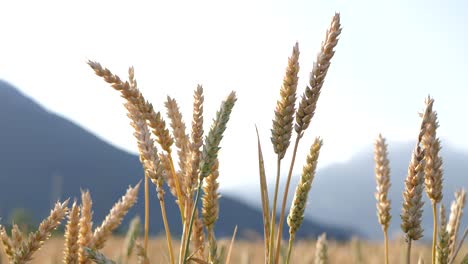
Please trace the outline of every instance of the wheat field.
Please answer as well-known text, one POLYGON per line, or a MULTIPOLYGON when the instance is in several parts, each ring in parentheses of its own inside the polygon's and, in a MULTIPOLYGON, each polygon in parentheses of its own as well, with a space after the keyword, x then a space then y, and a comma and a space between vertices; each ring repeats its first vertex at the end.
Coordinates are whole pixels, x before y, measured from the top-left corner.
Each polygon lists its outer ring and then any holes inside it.
POLYGON ((83 189, 80 201, 59 201, 35 231, 28 234, 12 222, 12 229, 0 226, 3 263, 138 263, 210 263, 266 263, 271 264, 286 263, 431 263, 435 264, 468 263, 468 247, 463 245, 468 231, 461 222, 466 199, 466 190, 458 190, 451 205, 440 204, 443 196, 443 162, 439 153, 442 144, 437 135, 438 119, 433 97, 425 98, 420 124, 414 124, 419 128, 412 155, 408 162, 408 170, 402 204, 393 204, 387 195, 392 181, 385 137, 379 134, 375 141, 376 219, 382 227, 383 243, 354 240, 344 243, 327 240, 326 233, 319 236, 316 241, 296 240, 296 234, 303 222, 309 193, 312 186, 324 139, 318 137, 312 142, 304 142, 303 136, 308 130, 316 111, 321 91, 342 31, 340 14, 336 13, 332 18, 317 56, 305 89, 298 95, 298 80, 300 53, 298 42, 294 44, 287 64, 276 107, 273 114, 270 139, 258 139, 257 146, 252 146, 258 155, 260 189, 263 218, 263 239, 256 241, 237 240, 235 230, 231 239, 218 239, 214 236, 219 215, 219 170, 220 164, 218 157, 224 133, 229 133, 228 122, 238 99, 235 91, 227 92, 208 131, 203 130, 204 90, 201 84, 193 92, 193 111, 190 126, 186 125, 176 99, 168 96, 164 106, 153 106, 140 91, 133 66, 128 69, 128 79, 121 78, 97 62, 88 60, 89 67, 122 97, 138 148, 144 174, 140 183, 130 187, 114 205, 102 223, 93 223, 93 211, 91 194, 83 189), (113 233, 119 226, 129 210, 135 203, 139 191, 144 192, 145 211, 140 236, 138 220, 134 220, 125 238, 114 237, 113 233), (149 236, 149 200, 158 200, 164 227, 164 237, 154 239, 149 236), (176 200, 183 230, 181 237, 175 237, 169 228, 166 210, 166 199, 176 200), (290 186, 298 148, 302 144, 310 145, 297 186, 290 186), (421 221, 425 194, 431 205, 434 229, 423 231, 421 221), (262 147, 266 140, 271 141, 276 158, 276 164, 265 164, 262 147), (389 241, 387 232, 390 222, 400 224, 404 236, 399 241, 389 241), (276 168, 274 191, 270 194, 265 173, 265 166, 276 168), (51 237, 52 232, 65 222, 64 237, 51 237), (284 192, 279 191, 281 173, 287 171, 284 192), (401 207, 401 215, 390 215, 391 207, 401 207), (292 204, 287 204, 289 191, 295 188, 292 204), (419 242, 423 235, 433 241, 429 245, 419 242), (157 190, 156 197, 149 197, 149 187, 157 190), (287 151, 292 153, 292 160, 285 160, 287 151), (290 236, 285 240, 282 230, 288 230, 290 236))
MULTIPOLYGON (((331 241, 328 244, 329 263, 369 264, 380 263, 383 257, 383 244, 376 242, 354 240, 340 243, 331 241)), ((241 240, 234 244, 232 259, 232 263, 246 264, 263 263, 263 246, 261 241, 252 242, 241 240)), ((62 255, 64 242, 62 238, 58 238, 54 237, 36 254, 32 264, 37 263, 51 264, 63 262, 62 255)), ((315 249, 316 241, 301 241, 297 242, 295 253, 292 259, 292 263, 315 263, 315 249)), ((149 245, 152 249, 149 254, 150 259, 156 263, 168 263, 168 257, 165 248, 165 238, 150 239, 149 245)), ((123 250, 124 241, 124 237, 113 237, 103 250, 104 254, 117 260, 123 250)), ((390 263, 400 263, 404 262, 404 240, 390 242, 390 250, 395 253, 390 256, 390 263)), ((431 253, 431 249, 429 244, 416 245, 415 254, 412 259, 413 263, 417 263, 420 255, 429 263, 431 253)), ((462 259, 461 256, 468 254, 468 246, 465 245, 455 263, 460 263, 462 259)), ((2 252, 1 257, 1 263, 7 263, 7 257, 2 252)), ((218 242, 225 246, 229 245, 229 240, 222 240, 218 242)), ((136 263, 136 256, 132 255, 130 259, 130 263, 136 263)))

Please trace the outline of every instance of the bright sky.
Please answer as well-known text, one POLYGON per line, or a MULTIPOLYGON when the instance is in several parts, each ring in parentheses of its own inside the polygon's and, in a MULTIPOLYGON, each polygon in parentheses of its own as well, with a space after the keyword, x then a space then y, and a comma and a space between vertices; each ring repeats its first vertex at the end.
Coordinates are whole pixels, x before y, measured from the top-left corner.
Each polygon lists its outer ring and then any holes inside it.
POLYGON ((190 125, 192 92, 198 83, 205 87, 205 117, 207 129, 221 100, 232 90, 236 91, 239 99, 222 143, 221 162, 221 186, 231 187, 241 183, 258 181, 255 123, 259 126, 269 176, 273 177, 275 164, 269 137, 273 113, 288 57, 295 42, 299 40, 301 70, 298 91, 302 93, 326 29, 335 11, 341 12, 343 32, 320 98, 317 113, 300 149, 296 170, 300 172, 307 151, 315 136, 321 136, 324 140, 320 162, 322 166, 347 159, 372 143, 379 131, 391 141, 414 140, 419 122, 417 112, 422 109, 425 96, 430 94, 435 98, 441 126, 439 133, 444 142, 468 150, 466 109, 462 107, 468 97, 468 32, 467 1, 404 1, 339 0, 317 1, 203 1, 56 1, 43 0, 39 1, 2 1, 0 5, 1 15, 0 78, 9 81, 50 110, 72 120, 112 144, 135 153, 136 145, 119 95, 93 73, 85 63, 87 59, 96 60, 125 78, 128 66, 134 65, 140 88, 158 110, 164 110, 163 103, 167 94, 177 99, 185 116, 186 125, 190 125))

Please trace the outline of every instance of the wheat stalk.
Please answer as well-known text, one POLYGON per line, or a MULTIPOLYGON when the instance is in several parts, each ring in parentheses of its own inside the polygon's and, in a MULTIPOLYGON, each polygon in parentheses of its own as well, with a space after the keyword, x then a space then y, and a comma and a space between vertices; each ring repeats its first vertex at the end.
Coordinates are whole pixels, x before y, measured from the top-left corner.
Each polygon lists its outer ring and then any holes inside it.
POLYGON ((439 238, 436 255, 437 260, 436 260, 438 264, 448 264, 449 258, 449 238, 450 240, 449 234, 447 230, 447 224, 445 207, 441 203, 440 210, 440 227, 439 238))
POLYGON ((92 239, 92 213, 93 215, 92 208, 92 200, 89 191, 85 191, 81 190, 81 200, 80 213, 78 241, 79 248, 78 255, 78 259, 80 264, 84 264, 89 263, 88 258, 84 250, 85 247, 89 247, 92 239))
POLYGON ((422 119, 416 145, 413 151, 407 174, 405 181, 405 190, 403 194, 403 203, 401 217, 402 222, 401 227, 406 236, 407 246, 406 262, 409 264, 411 255, 411 242, 414 240, 419 240, 423 235, 423 230, 421 224, 421 219, 423 210, 422 207, 424 203, 422 200, 422 196, 424 180, 424 167, 425 165, 424 154, 421 146, 424 134, 425 134, 432 110, 432 103, 427 103, 424 111, 421 115, 422 119))
POLYGON ((78 255, 79 247, 78 241, 79 235, 79 230, 80 210, 78 206, 75 201, 72 206, 70 213, 68 216, 68 220, 66 228, 65 235, 64 257, 63 262, 66 264, 78 264, 79 259, 78 255))
POLYGON ((309 155, 307 157, 306 164, 304 165, 302 174, 299 183, 298 183, 287 220, 289 228, 289 235, 290 233, 288 252, 286 263, 289 263, 292 249, 292 245, 295 238, 295 234, 300 227, 302 223, 304 218, 304 214, 307 203, 308 194, 310 191, 312 183, 314 178, 320 151, 323 142, 320 138, 316 138, 313 144, 310 149, 309 155))
MULTIPOLYGON (((298 120, 296 116, 296 129, 297 135, 292 156, 287 179, 284 191, 277 237, 276 246, 275 261, 278 263, 282 238, 282 233, 285 216, 286 203, 289 192, 289 188, 295 161, 297 150, 304 131, 309 125, 312 117, 315 111, 315 108, 326 73, 330 64, 330 61, 334 54, 333 50, 337 43, 337 38, 341 32, 340 15, 336 13, 326 34, 326 38, 322 45, 321 51, 317 57, 317 61, 312 71, 309 82, 312 88, 311 95, 315 98, 308 98, 307 87, 303 99, 306 98, 303 104, 301 100, 298 110, 297 115, 300 115, 298 120)), ((278 172, 280 167, 280 163, 278 160, 278 172)), ((277 207, 275 204, 273 208, 277 207)))
POLYGON ((390 172, 387 148, 387 143, 380 133, 374 145, 375 146, 374 151, 375 170, 377 189, 375 196, 377 203, 377 216, 380 224, 384 233, 385 255, 385 263, 388 264, 389 263, 388 242, 388 229, 390 222, 391 218, 390 209, 390 201, 388 198, 388 192, 391 184, 390 181, 390 172))
MULTIPOLYGON (((210 175, 206 177, 203 188, 204 194, 202 198, 202 217, 203 223, 207 230, 209 246, 209 248, 216 248, 216 241, 214 231, 214 225, 218 219, 219 213, 219 195, 218 191, 219 185, 218 181, 219 173, 219 162, 220 161, 216 160, 213 165, 210 175)), ((208 261, 213 261, 218 257, 214 254, 217 252, 213 252, 209 254, 208 261)))
POLYGON ((276 211, 278 196, 278 191, 280 179, 281 161, 283 158, 290 143, 290 139, 292 134, 294 116, 296 99, 296 93, 298 81, 299 63, 299 47, 297 42, 293 48, 292 54, 288 59, 288 63, 280 92, 280 98, 277 102, 276 108, 274 112, 275 118, 273 121, 271 141, 273 145, 274 151, 277 155, 277 170, 273 203, 271 212, 270 241, 269 251, 270 253, 270 262, 274 261, 273 260, 275 227, 276 219, 276 211))
POLYGON ((438 231, 437 218, 437 205, 441 200, 443 196, 442 193, 442 178, 443 174, 442 169, 442 160, 439 155, 440 147, 440 141, 437 137, 436 130, 439 126, 437 120, 437 114, 432 108, 434 101, 431 97, 427 97, 425 104, 429 110, 425 127, 425 131, 422 140, 422 144, 424 151, 424 156, 425 164, 424 168, 425 176, 425 182, 426 192, 432 203, 433 219, 434 220, 433 227, 432 259, 432 262, 435 263, 436 257, 437 231, 438 231))
POLYGON ((217 113, 209 132, 205 139, 201 156, 200 167, 200 172, 198 180, 198 185, 195 200, 190 219, 188 227, 188 234, 185 242, 181 244, 186 247, 183 252, 183 264, 187 262, 189 254, 188 250, 195 213, 200 198, 200 194, 204 178, 209 175, 214 164, 218 157, 219 146, 231 114, 233 108, 237 99, 235 93, 231 92, 224 102, 222 102, 220 109, 217 113))

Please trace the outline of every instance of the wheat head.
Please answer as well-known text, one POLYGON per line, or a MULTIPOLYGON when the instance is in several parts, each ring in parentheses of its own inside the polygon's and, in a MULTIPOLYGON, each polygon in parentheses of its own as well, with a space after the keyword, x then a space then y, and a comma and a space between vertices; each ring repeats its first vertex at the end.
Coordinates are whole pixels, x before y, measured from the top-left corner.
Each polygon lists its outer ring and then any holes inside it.
POLYGON ((380 133, 374 145, 375 146, 374 151, 375 170, 376 180, 377 185, 376 190, 375 197, 377 201, 377 213, 378 219, 384 231, 388 230, 389 225, 391 218, 390 210, 391 210, 390 204, 390 200, 388 198, 388 192, 391 185, 390 180, 390 171, 387 148, 387 145, 384 139, 380 133))
POLYGON ((325 39, 322 43, 320 52, 318 54, 309 78, 309 84, 306 88, 304 93, 301 98, 296 114, 296 119, 295 130, 300 138, 303 134, 303 133, 308 127, 314 115, 321 90, 333 56, 335 52, 334 49, 338 42, 341 31, 340 14, 336 13, 333 18, 330 26, 326 33, 325 39))
POLYGON ((299 63, 298 61, 299 57, 299 48, 298 43, 296 43, 291 56, 288 61, 288 65, 286 69, 286 73, 283 80, 283 84, 280 90, 280 98, 277 102, 277 105, 275 111, 275 119, 273 120, 273 124, 271 140, 272 141, 275 153, 278 155, 279 159, 283 158, 290 143, 291 133, 292 133, 296 98, 296 93, 298 81, 299 63))
POLYGON ((72 206, 72 207, 68 216, 68 221, 66 226, 65 235, 64 257, 63 262, 66 264, 78 264, 79 259, 78 255, 79 247, 78 241, 79 235, 79 229, 80 211, 79 207, 75 201, 72 206))

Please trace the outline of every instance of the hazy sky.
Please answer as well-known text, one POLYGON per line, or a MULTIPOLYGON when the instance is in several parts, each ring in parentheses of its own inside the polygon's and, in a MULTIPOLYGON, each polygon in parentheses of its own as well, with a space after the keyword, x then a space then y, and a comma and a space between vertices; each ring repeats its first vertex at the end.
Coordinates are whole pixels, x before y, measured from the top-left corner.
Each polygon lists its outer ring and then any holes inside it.
POLYGON ((116 146, 132 152, 137 150, 119 95, 93 73, 85 63, 87 59, 96 60, 125 78, 128 66, 134 65, 140 88, 158 110, 164 110, 163 103, 167 94, 177 99, 185 116, 186 123, 190 125, 192 93, 197 84, 203 84, 205 89, 205 117, 207 130, 221 100, 232 90, 236 91, 239 99, 222 143, 221 162, 221 182, 224 187, 257 180, 258 174, 255 130, 253 125, 258 124, 267 161, 267 173, 273 177, 275 165, 269 138, 272 117, 288 58, 295 42, 299 41, 301 70, 298 91, 302 93, 326 29, 335 11, 341 12, 343 32, 320 98, 316 115, 305 137, 297 160, 296 171, 300 172, 306 153, 315 136, 320 136, 325 140, 319 162, 321 166, 344 160, 371 144, 380 131, 391 141, 414 141, 419 124, 418 112, 423 108, 425 96, 432 94, 441 124, 439 132, 445 143, 468 150, 468 129, 465 104, 468 97, 468 33, 466 29, 468 5, 466 1, 350 1, 310 1, 59 1, 0 1, 1 16, 0 78, 9 81, 50 110, 72 120, 116 146))

